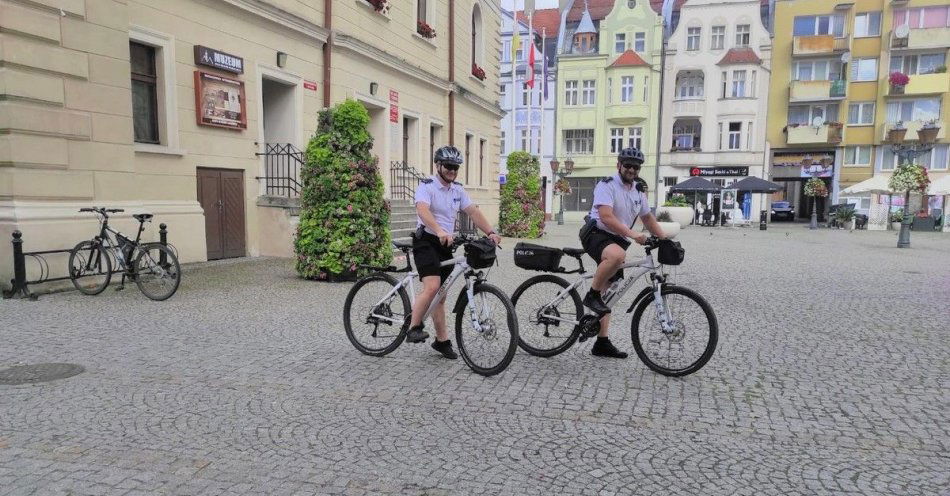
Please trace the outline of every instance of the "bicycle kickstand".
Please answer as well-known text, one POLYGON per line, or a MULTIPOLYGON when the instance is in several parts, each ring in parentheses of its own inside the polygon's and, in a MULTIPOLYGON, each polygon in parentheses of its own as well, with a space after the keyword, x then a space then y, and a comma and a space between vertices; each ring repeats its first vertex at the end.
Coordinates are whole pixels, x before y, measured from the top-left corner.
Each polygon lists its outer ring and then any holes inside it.
POLYGON ((115 289, 116 292, 121 291, 125 289, 124 284, 124 282, 126 278, 126 274, 124 273, 123 273, 121 278, 120 283, 115 289))

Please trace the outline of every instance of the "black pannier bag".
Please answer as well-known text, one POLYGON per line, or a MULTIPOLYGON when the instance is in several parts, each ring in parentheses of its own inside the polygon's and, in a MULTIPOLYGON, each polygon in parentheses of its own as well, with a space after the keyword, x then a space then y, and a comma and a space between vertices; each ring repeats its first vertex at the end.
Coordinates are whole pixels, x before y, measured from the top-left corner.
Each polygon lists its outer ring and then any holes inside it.
POLYGON ((557 271, 560 267, 560 261, 564 251, 560 249, 528 243, 520 242, 515 245, 514 258, 516 266, 524 269, 550 272, 557 271))
POLYGON ((667 239, 659 240, 658 247, 658 260, 660 264, 667 265, 679 265, 684 261, 685 255, 685 250, 680 243, 667 239))
POLYGON ((496 262, 496 246, 494 242, 487 238, 482 238, 465 244, 465 253, 466 261, 471 268, 478 269, 489 268, 496 262))

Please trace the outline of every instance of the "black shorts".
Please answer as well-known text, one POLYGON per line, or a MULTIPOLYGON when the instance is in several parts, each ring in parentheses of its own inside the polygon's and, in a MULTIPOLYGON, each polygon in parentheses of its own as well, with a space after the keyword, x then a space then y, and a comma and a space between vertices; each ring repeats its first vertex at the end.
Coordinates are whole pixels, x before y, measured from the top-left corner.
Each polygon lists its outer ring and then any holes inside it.
MULTIPOLYGON (((625 250, 631 245, 631 242, 620 236, 602 230, 594 226, 590 231, 586 238, 581 238, 582 246, 587 254, 596 262, 600 264, 603 252, 606 247, 612 244, 616 244, 625 250)), ((614 281, 623 277, 623 270, 618 270, 616 274, 610 278, 610 281, 614 281)))
POLYGON ((453 253, 451 249, 441 244, 438 237, 429 233, 425 233, 420 237, 413 237, 413 255, 416 268, 421 278, 436 275, 440 276, 442 284, 446 281, 454 268, 454 266, 450 265, 442 268, 439 264, 453 258, 453 253))

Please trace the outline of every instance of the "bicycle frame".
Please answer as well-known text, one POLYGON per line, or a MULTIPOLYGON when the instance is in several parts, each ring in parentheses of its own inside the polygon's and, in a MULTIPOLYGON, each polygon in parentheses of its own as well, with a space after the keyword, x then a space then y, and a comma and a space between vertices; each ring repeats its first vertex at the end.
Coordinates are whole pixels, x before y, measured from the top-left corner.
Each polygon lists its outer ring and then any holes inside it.
MULTIPOLYGON (((453 271, 441 286, 421 319, 423 322, 430 317, 436 306, 444 301, 450 288, 455 284, 459 277, 465 277, 467 302, 472 312, 472 327, 481 334, 482 328, 478 320, 478 316, 474 301, 474 288, 475 284, 469 276, 471 269, 463 255, 440 263, 440 267, 454 266, 453 271)), ((408 286, 411 304, 415 304, 414 280, 419 277, 418 271, 411 271, 381 299, 372 308, 376 308, 393 298, 400 289, 408 286)), ((397 325, 403 325, 403 322, 398 322, 391 317, 370 313, 371 317, 397 325)))
MULTIPOLYGON (((632 268, 639 269, 619 283, 619 287, 615 288, 619 281, 614 283, 604 292, 603 300, 607 307, 612 309, 640 277, 646 274, 655 274, 659 267, 654 260, 652 254, 648 254, 640 261, 624 263, 617 271, 632 268)), ((661 297, 662 283, 657 278, 651 276, 651 283, 659 318, 664 331, 669 332, 673 330, 672 324, 673 320, 661 297)), ((582 274, 579 279, 560 291, 556 297, 540 310, 542 311, 549 307, 555 307, 567 298, 572 290, 575 290, 589 280, 593 279, 594 274, 582 274)), ((580 321, 557 316, 545 315, 546 319, 563 322, 579 326, 580 321)))

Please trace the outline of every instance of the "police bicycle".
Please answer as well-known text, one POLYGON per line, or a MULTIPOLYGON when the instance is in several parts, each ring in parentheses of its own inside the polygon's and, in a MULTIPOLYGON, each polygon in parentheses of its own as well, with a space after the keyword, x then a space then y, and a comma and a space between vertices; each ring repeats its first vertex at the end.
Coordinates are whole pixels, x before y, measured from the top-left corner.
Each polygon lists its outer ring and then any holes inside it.
POLYGON ((100 207, 82 208, 78 212, 95 213, 100 221, 100 233, 92 239, 80 242, 70 252, 68 265, 70 278, 77 290, 86 295, 98 295, 110 284, 113 273, 113 258, 122 276, 122 283, 117 290, 123 288, 126 278, 135 282, 142 293, 152 300, 161 301, 170 298, 177 290, 181 281, 181 272, 179 263, 174 251, 167 246, 157 242, 145 243, 140 242, 141 235, 144 230, 144 224, 153 218, 153 214, 136 214, 131 217, 139 221, 139 230, 134 241, 109 226, 109 214, 124 212, 124 209, 108 209, 100 207))
MULTIPOLYGON (((510 363, 516 352, 518 340, 518 322, 513 305, 505 293, 498 288, 487 283, 483 272, 476 269, 487 269, 495 262, 494 243, 484 238, 480 239, 460 233, 451 244, 452 251, 465 246, 465 255, 442 262, 441 267, 455 266, 450 275, 441 286, 421 321, 426 322, 438 303, 446 299, 449 290, 461 277, 465 284, 452 310, 455 314, 455 334, 460 353, 466 364, 477 374, 491 376, 502 372, 510 363)), ((393 266, 383 268, 363 266, 376 271, 358 280, 350 290, 346 298, 344 308, 344 324, 347 337, 356 349, 370 356, 385 356, 400 346, 408 333, 415 296, 414 281, 419 278, 418 272, 412 270, 410 253, 412 249, 411 242, 393 242, 394 246, 406 255, 406 266, 400 269, 393 266), (399 281, 387 272, 407 274, 399 281)))
MULTIPOLYGON (((646 256, 640 260, 623 264, 619 270, 634 269, 629 277, 616 279, 601 295, 606 307, 613 308, 641 276, 648 275, 650 285, 642 290, 627 309, 626 313, 632 312, 631 333, 634 348, 639 358, 652 370, 665 376, 683 376, 696 372, 709 361, 715 350, 718 337, 718 324, 714 311, 704 298, 690 289, 669 283, 662 269, 663 264, 676 265, 682 262, 685 253, 678 243, 650 236, 645 244, 646 256), (653 257, 653 250, 659 251, 659 264, 653 257)), ((515 262, 519 267, 551 273, 534 276, 523 282, 513 294, 512 301, 520 318, 519 346, 528 353, 541 357, 551 357, 566 351, 576 342, 582 342, 597 335, 600 329, 600 316, 586 314, 578 289, 593 278, 593 274, 587 274, 582 261, 584 249, 570 248, 559 249, 519 242, 515 249, 515 262), (569 271, 560 266, 563 254, 577 259, 578 268, 569 271), (571 283, 553 273, 581 274, 580 278, 571 283)))

